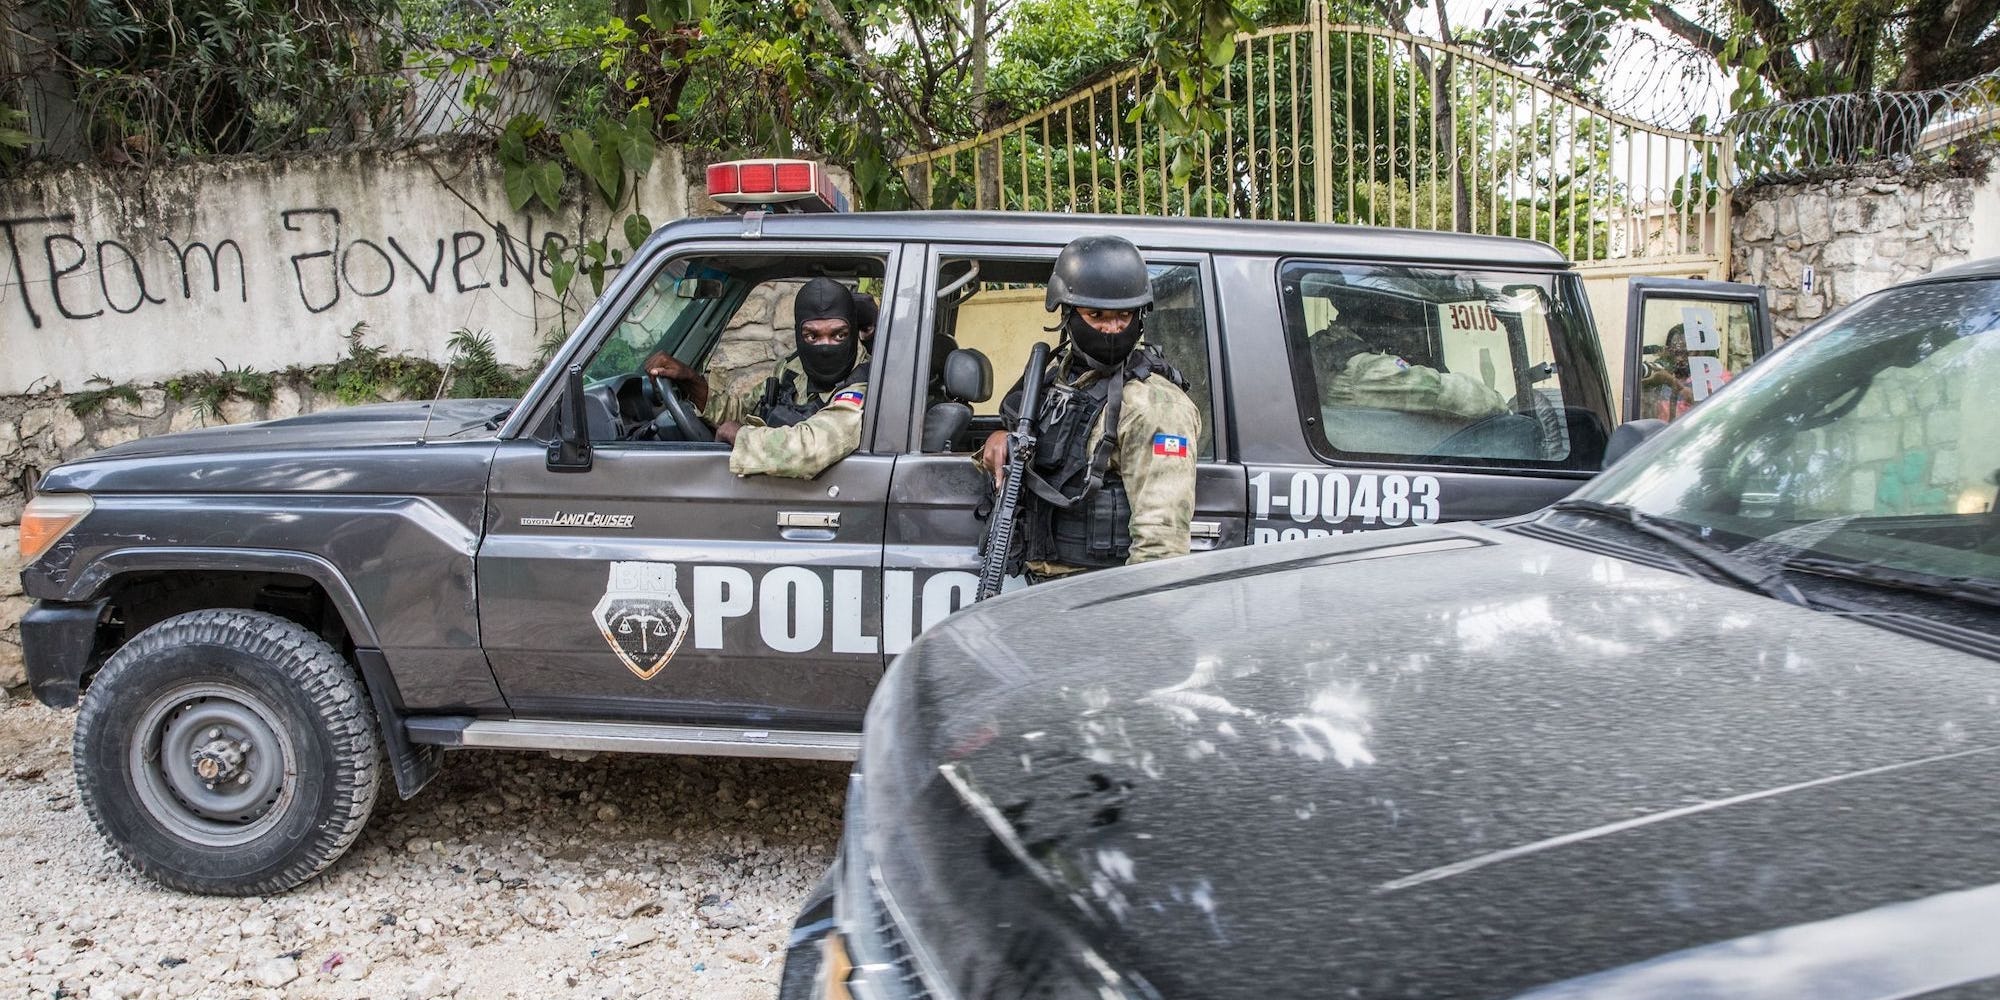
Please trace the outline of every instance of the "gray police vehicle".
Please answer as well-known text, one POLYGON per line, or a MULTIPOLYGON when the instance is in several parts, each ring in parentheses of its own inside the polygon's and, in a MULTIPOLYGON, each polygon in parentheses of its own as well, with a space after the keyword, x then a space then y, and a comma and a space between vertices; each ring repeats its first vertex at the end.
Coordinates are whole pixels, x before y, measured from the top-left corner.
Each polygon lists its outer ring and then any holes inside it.
MULTIPOLYGON (((437 771, 442 748, 479 747, 852 759, 868 698, 890 659, 973 598, 988 481, 968 455, 999 422, 993 372, 1011 380, 1035 339, 1049 339, 1041 287, 1061 246, 1082 234, 1119 233, 1144 250, 1157 292, 1146 334, 1187 377, 1202 416, 1193 548, 1218 549, 1360 530, 1522 514, 1567 494, 1603 466, 1615 422, 1606 371, 1578 277, 1550 247, 1522 240, 1322 225, 1012 213, 854 213, 771 210, 673 222, 642 246, 522 399, 391 403, 132 441, 49 471, 24 517, 25 647, 34 694, 49 706, 81 705, 73 748, 80 794, 98 828, 134 867, 175 889, 239 895, 285 890, 323 870, 357 837, 383 783, 410 797, 437 771), (670 384, 639 373, 639 358, 661 348, 699 369, 723 341, 745 302, 827 275, 880 295, 860 448, 813 480, 731 476, 727 452, 670 384)), ((751 188, 753 162, 725 181, 751 188)), ((801 197, 826 190, 815 168, 801 197)))

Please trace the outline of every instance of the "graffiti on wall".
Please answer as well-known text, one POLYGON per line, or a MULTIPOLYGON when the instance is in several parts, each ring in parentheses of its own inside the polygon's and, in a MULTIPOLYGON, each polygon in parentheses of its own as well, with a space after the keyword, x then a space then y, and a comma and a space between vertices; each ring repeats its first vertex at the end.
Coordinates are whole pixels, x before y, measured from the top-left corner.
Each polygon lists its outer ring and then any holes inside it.
POLYGON ((269 235, 213 234, 116 239, 88 238, 72 214, 0 217, 0 248, 5 254, 4 286, 19 292, 4 308, 37 329, 53 324, 92 321, 110 314, 127 315, 199 300, 253 311, 291 302, 314 315, 331 309, 347 298, 372 299, 397 291, 428 296, 460 295, 523 284, 530 290, 552 273, 544 247, 560 256, 573 242, 569 235, 544 228, 541 240, 531 240, 533 220, 523 220, 511 229, 504 221, 442 233, 353 233, 337 207, 315 206, 276 210, 269 235), (259 283, 259 273, 276 270, 276 282, 259 283))

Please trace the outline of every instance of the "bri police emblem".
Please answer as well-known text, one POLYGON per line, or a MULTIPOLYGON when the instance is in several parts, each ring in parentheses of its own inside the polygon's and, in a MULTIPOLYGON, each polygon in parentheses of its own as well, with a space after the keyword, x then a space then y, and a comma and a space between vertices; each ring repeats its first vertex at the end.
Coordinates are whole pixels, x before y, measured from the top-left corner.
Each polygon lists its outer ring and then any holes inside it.
POLYGON ((668 663, 686 636, 690 614, 678 591, 676 566, 671 563, 639 562, 611 562, 607 590, 592 612, 601 634, 626 666, 641 680, 650 680, 668 663))

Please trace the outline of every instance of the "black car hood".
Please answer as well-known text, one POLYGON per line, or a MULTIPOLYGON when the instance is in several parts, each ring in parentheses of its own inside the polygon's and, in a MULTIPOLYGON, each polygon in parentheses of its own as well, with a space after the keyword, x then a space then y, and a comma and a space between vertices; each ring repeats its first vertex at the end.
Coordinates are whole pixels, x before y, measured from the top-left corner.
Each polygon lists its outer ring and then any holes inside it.
POLYGON ((116 459, 202 453, 231 453, 249 450, 286 450, 356 447, 492 437, 502 416, 516 403, 510 399, 448 399, 435 401, 409 401, 346 407, 275 420, 235 425, 223 425, 143 438, 99 451, 90 457, 116 459))
POLYGON ((246 493, 309 492, 467 494, 483 491, 498 424, 515 402, 506 398, 389 403, 349 407, 278 420, 214 427, 145 438, 108 448, 50 471, 37 489, 46 492, 76 490, 97 493, 246 493))
MULTIPOLYGON (((1481 527, 1449 527, 1349 536, 1156 564, 1009 594, 929 631, 884 681, 908 706, 870 714, 929 741, 920 767, 943 768, 968 807, 998 824, 1047 884, 1047 908, 1077 922, 1106 958, 1171 997, 1502 996, 1711 944, 2000 883, 1994 804, 2000 776, 2000 665, 1886 630, 1605 555, 1481 527)), ((1815 995, 1813 983, 1780 981, 1764 995, 1815 995)), ((1662 995, 1719 995, 1676 981, 1662 995)), ((2000 921, 2000 899, 1986 892, 1986 913, 2000 921)))

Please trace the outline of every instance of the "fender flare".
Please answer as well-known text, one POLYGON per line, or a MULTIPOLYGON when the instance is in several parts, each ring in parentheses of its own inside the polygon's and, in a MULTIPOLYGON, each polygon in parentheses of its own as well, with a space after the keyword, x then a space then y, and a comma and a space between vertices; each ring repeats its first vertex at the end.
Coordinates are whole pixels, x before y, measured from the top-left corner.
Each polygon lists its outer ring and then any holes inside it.
POLYGON ((441 756, 436 748, 413 746, 408 737, 399 686, 379 647, 379 640, 358 599, 337 566, 319 555, 302 551, 205 547, 132 547, 101 554, 70 583, 60 600, 78 602, 98 600, 117 577, 136 572, 167 571, 209 571, 285 573, 309 578, 321 586, 341 616, 356 647, 353 666, 360 675, 375 710, 381 741, 402 798, 412 797, 438 771, 441 756))
POLYGON ((94 558, 88 568, 74 578, 59 599, 71 602, 89 601, 101 596, 114 578, 134 572, 178 570, 287 573, 311 578, 327 592, 357 646, 379 648, 379 641, 355 593, 337 567, 321 556, 302 551, 205 547, 136 547, 113 550, 94 558))

